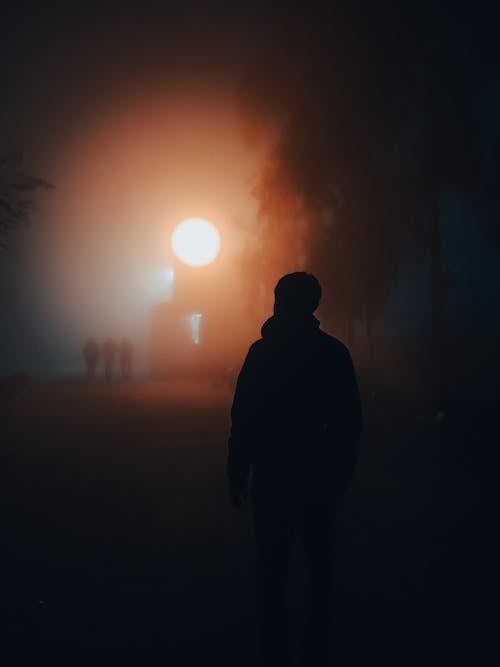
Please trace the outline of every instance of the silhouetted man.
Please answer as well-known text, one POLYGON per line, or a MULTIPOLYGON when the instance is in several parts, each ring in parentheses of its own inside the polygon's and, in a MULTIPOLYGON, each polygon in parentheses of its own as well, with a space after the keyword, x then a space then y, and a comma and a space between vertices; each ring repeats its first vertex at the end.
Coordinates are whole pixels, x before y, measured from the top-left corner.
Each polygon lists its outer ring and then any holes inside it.
POLYGON ((319 328, 319 321, 313 316, 321 297, 321 286, 312 274, 299 272, 282 276, 275 288, 274 315, 263 324, 261 339, 252 344, 238 377, 231 414, 232 420, 227 467, 230 498, 235 507, 241 509, 246 505, 250 476, 257 549, 261 656, 263 664, 288 665, 287 588, 288 567, 293 536, 297 535, 302 543, 309 575, 309 612, 303 644, 303 663, 310 666, 325 664, 333 607, 334 526, 336 501, 346 490, 350 482, 356 460, 361 424, 361 410, 356 378, 349 352, 342 343, 319 328))
POLYGON ((87 376, 90 378, 95 376, 96 369, 98 364, 99 356, 99 346, 95 339, 91 337, 88 337, 84 345, 82 350, 86 368, 87 376))
POLYGON ((106 378, 111 379, 113 375, 116 354, 117 348, 115 341, 111 338, 107 337, 103 344, 103 349, 104 371, 106 378))
POLYGON ((133 347, 129 340, 125 337, 123 337, 120 342, 119 347, 119 353, 120 369, 122 378, 127 378, 131 376, 132 361, 133 347))

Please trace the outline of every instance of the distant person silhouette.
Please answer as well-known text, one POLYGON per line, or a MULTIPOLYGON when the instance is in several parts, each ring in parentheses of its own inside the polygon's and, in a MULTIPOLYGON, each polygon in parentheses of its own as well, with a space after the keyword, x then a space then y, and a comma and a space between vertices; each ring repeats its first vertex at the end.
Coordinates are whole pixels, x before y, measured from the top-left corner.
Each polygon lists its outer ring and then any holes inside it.
POLYGON ((348 488, 356 461, 361 424, 361 406, 355 373, 348 349, 338 340, 322 331, 313 313, 320 302, 321 286, 312 274, 299 272, 282 276, 275 288, 274 315, 265 322, 261 329, 262 338, 251 345, 238 378, 231 412, 232 424, 228 447, 227 472, 230 498, 234 507, 242 509, 246 506, 250 485, 257 549, 260 654, 263 665, 289 665, 287 610, 288 569, 293 537, 297 536, 302 544, 309 577, 309 610, 302 647, 302 664, 310 666, 327 664, 329 631, 333 615, 333 584, 334 534, 336 501, 348 488))
POLYGON ((132 363, 133 347, 130 341, 126 337, 122 337, 119 346, 119 357, 121 377, 124 378, 128 378, 131 376, 132 368, 132 363))
POLYGON ((99 346, 97 342, 94 338, 90 337, 85 341, 82 351, 86 368, 87 377, 91 378, 95 376, 96 371, 99 359, 99 346))
POLYGON ((104 372, 106 378, 110 380, 113 376, 116 357, 117 349, 117 345, 112 338, 107 337, 103 344, 103 350, 104 372))

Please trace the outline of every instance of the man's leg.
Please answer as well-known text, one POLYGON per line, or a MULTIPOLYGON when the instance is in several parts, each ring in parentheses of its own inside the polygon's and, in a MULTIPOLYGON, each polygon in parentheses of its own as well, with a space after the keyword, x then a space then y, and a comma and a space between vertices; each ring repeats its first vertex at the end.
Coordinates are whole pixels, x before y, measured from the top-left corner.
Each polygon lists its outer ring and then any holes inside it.
POLYGON ((259 637, 261 664, 266 664, 279 666, 287 664, 288 656, 288 574, 292 536, 292 530, 288 515, 273 498, 257 491, 254 495, 253 505, 257 551, 257 571, 259 626, 259 637))
POLYGON ((334 610, 334 571, 335 549, 335 508, 326 503, 305 507, 299 526, 309 578, 309 606, 304 638, 303 653, 304 664, 314 667, 321 664, 328 664, 329 642, 334 610))

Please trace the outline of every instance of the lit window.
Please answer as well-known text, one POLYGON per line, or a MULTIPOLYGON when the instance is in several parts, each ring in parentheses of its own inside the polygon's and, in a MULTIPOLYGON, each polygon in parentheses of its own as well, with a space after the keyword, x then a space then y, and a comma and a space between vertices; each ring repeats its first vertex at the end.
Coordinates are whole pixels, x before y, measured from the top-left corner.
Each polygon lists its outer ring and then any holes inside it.
POLYGON ((196 345, 198 345, 200 341, 200 327, 202 315, 197 313, 191 315, 191 334, 192 342, 196 345))
POLYGON ((173 295, 174 277, 174 271, 172 267, 168 266, 163 269, 163 286, 164 298, 169 301, 172 300, 173 295))

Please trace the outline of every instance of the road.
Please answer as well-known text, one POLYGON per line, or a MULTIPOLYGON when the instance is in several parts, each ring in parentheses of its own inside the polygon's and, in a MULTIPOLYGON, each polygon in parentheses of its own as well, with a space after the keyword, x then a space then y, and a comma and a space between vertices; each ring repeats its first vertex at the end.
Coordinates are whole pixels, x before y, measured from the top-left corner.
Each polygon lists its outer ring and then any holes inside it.
MULTIPOLYGON (((4 666, 31 665, 254 665, 255 659, 254 550, 250 515, 234 512, 227 502, 224 472, 231 391, 196 383, 67 381, 36 383, 11 403, 3 424, 0 457, 4 637, 4 666)), ((477 461, 449 451, 455 436, 426 416, 399 417, 369 408, 360 461, 352 489, 339 508, 335 640, 339 664, 451 664, 467 651, 492 653, 495 622, 489 607, 498 591, 498 571, 491 527, 493 497, 484 497, 484 474, 477 461)), ((298 550, 291 575, 291 644, 295 649, 303 615, 305 584, 301 556, 298 550)))

